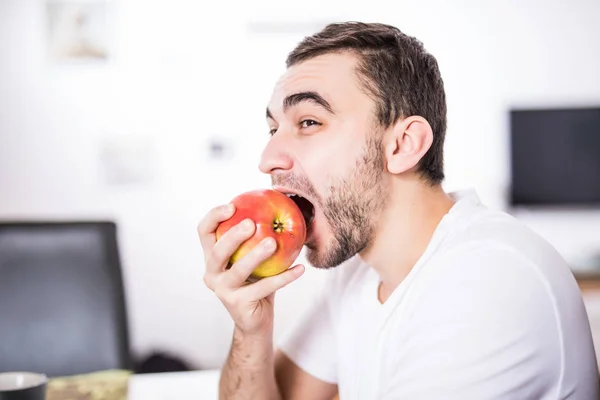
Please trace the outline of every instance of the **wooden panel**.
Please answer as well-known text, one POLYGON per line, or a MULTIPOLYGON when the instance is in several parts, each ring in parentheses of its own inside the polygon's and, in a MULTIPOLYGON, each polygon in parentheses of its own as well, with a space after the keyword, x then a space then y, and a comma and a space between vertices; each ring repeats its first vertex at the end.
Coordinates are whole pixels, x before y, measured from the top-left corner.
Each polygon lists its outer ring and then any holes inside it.
POLYGON ((597 273, 576 273, 574 274, 580 288, 586 307, 591 328, 598 361, 599 372, 600 370, 600 271, 597 273))

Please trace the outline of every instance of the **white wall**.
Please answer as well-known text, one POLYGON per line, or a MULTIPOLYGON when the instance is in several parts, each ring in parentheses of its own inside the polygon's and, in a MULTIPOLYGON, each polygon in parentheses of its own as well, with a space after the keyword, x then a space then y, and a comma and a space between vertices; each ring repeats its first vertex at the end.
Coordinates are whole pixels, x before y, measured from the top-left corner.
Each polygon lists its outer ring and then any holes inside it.
MULTIPOLYGON (((540 1, 448 2, 372 1, 356 5, 317 1, 298 3, 292 8, 274 0, 232 3, 213 2, 214 13, 196 1, 115 1, 114 55, 107 64, 56 66, 45 60, 43 0, 0 0, 0 218, 114 218, 119 224, 134 351, 142 355, 155 348, 177 352, 201 368, 218 367, 226 355, 232 326, 225 311, 202 283, 202 253, 195 234, 196 224, 210 207, 227 201, 239 192, 270 183, 256 168, 261 148, 267 140, 264 110, 272 85, 284 67, 285 55, 305 33, 300 28, 323 21, 352 19, 392 23, 420 38, 438 59, 446 85, 449 104, 449 125, 446 151, 447 189, 475 185, 486 204, 504 209, 508 175, 507 108, 513 105, 560 105, 600 103, 600 5, 597 1, 545 2, 540 1), (97 147, 108 137, 131 135, 150 139, 156 150, 154 162, 155 179, 147 185, 115 187, 104 183, 97 147), (204 145, 210 136, 223 136, 236 143, 234 160, 214 166, 206 162, 204 145), (275 37, 248 29, 262 21, 299 22, 298 31, 275 37)), ((570 259, 599 244, 600 212, 520 213, 520 217, 546 237, 570 259)), ((309 269, 304 278, 278 294, 276 335, 289 326, 325 273, 309 269)))

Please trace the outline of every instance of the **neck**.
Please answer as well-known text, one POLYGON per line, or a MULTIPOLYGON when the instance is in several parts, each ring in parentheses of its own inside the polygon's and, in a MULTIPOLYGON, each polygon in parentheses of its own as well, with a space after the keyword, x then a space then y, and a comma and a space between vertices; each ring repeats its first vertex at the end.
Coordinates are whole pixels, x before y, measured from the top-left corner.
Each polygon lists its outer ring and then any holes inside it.
POLYGON ((443 190, 439 185, 431 186, 418 181, 398 182, 393 185, 389 203, 380 217, 378 226, 375 233, 375 238, 366 249, 360 253, 361 258, 377 272, 381 280, 379 300, 383 303, 408 274, 424 252, 430 241, 434 232, 444 215, 448 213, 454 202, 443 190))

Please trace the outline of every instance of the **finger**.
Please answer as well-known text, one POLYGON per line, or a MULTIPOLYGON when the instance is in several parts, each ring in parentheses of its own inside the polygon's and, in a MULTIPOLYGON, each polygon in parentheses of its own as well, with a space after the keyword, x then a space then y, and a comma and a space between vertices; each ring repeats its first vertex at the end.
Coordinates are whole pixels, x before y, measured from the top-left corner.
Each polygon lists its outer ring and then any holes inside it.
POLYGON ((305 270, 304 266, 299 264, 277 275, 261 279, 260 281, 246 286, 238 290, 245 292, 243 296, 251 301, 256 301, 265 298, 294 281, 302 275, 305 270))
POLYGON ((236 207, 232 204, 227 204, 216 207, 210 210, 201 221, 198 225, 197 231, 202 247, 206 251, 214 245, 216 241, 215 233, 220 223, 230 218, 234 213, 236 207))
POLYGON ((233 254, 240 246, 243 243, 253 235, 256 227, 255 223, 249 219, 245 219, 227 231, 214 245, 207 261, 207 271, 218 272, 225 269, 229 260, 233 254))
POLYGON ((232 288, 237 288, 242 286, 246 281, 254 270, 265 260, 275 252, 277 245, 274 239, 270 237, 264 239, 244 256, 231 266, 231 267, 225 274, 222 279, 224 284, 232 288))
POLYGON ((205 286, 209 289, 214 292, 215 290, 215 274, 213 273, 205 273, 203 277, 203 279, 205 286))

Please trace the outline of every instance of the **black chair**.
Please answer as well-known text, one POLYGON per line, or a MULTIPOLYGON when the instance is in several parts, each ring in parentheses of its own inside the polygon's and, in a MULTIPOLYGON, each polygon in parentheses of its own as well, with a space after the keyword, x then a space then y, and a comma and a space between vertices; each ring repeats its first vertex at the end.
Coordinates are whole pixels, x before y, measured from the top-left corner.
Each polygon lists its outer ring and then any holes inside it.
POLYGON ((132 369, 129 345, 128 323, 117 236, 116 224, 105 221, 51 222, 0 222, 0 371, 28 371, 44 373, 50 377, 80 374, 111 369, 132 369))

